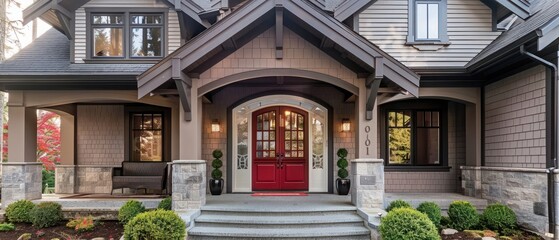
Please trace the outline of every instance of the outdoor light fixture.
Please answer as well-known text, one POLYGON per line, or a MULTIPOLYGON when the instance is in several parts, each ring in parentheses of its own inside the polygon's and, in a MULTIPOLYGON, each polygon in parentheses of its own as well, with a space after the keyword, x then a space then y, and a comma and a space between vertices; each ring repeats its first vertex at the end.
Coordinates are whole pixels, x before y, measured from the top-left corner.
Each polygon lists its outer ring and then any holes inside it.
POLYGON ((342 126, 341 128, 342 132, 349 132, 351 128, 351 124, 349 120, 350 119, 342 119, 342 126))
POLYGON ((220 125, 218 120, 217 119, 213 119, 212 122, 211 127, 211 131, 214 132, 220 132, 220 125))

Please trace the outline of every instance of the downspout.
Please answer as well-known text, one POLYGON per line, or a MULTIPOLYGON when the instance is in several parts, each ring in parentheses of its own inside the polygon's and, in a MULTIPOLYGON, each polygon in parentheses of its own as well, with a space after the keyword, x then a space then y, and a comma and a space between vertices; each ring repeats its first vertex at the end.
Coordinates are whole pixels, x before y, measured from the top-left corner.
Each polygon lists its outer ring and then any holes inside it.
POLYGON ((558 66, 532 53, 526 51, 525 47, 523 44, 520 48, 520 53, 546 66, 551 72, 551 74, 546 81, 546 86, 550 83, 555 85, 552 91, 552 96, 546 96, 546 102, 551 102, 550 99, 554 103, 550 113, 552 120, 552 127, 553 131, 552 136, 546 135, 548 137, 552 137, 552 154, 551 158, 548 158, 546 162, 546 172, 548 176, 548 191, 547 195, 548 201, 548 210, 549 232, 554 235, 554 239, 559 240, 559 234, 556 234, 555 223, 555 211, 556 207, 554 173, 557 168, 557 163, 558 151, 557 144, 558 138, 557 129, 559 116, 558 105, 559 105, 557 96, 559 83, 556 82, 558 66))

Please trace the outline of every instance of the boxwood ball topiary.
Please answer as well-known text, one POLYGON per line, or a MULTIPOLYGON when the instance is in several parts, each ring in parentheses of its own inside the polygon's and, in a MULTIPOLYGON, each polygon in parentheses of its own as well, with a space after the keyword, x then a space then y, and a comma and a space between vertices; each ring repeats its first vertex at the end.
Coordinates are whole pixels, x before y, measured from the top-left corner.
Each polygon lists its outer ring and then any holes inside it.
POLYGON ((344 179, 348 177, 348 171, 345 169, 339 169, 338 172, 338 177, 341 177, 339 178, 344 179))
POLYGON ((348 153, 347 149, 344 148, 340 148, 337 152, 337 156, 341 158, 343 158, 347 157, 348 153))
POLYGON ((54 226, 58 225, 63 219, 61 205, 57 203, 51 202, 42 202, 35 206, 32 210, 30 214, 32 223, 34 227, 42 228, 54 226))
POLYGON ((516 215, 512 209, 505 205, 498 203, 490 205, 486 208, 481 216, 481 223, 486 227, 491 230, 502 232, 506 230, 517 229, 517 219, 516 215))
POLYGON ((127 223, 133 218, 137 215, 143 212, 145 212, 145 207, 139 201, 133 200, 128 200, 119 210, 118 215, 118 219, 122 224, 126 224, 127 223))
POLYGON ((31 201, 27 200, 19 200, 8 205, 8 206, 5 211, 5 214, 8 221, 14 223, 20 223, 22 222, 27 223, 31 223, 31 219, 30 215, 31 211, 35 206, 31 201))
POLYGON ((426 215, 412 208, 398 208, 391 211, 384 217, 381 219, 381 223, 379 229, 381 236, 383 240, 437 240, 441 239, 435 226, 426 215))
POLYGON ((212 152, 212 156, 215 158, 221 158, 223 155, 222 151, 218 149, 217 149, 212 152))
POLYGON ((212 161, 212 167, 215 168, 219 168, 223 166, 223 164, 222 160, 218 159, 216 159, 212 161))
POLYGON ((346 159, 342 158, 338 160, 337 165, 340 168, 344 169, 348 167, 348 161, 346 159))
POLYGON ((129 240, 142 240, 146 239, 153 240, 181 240, 185 239, 186 233, 186 226, 183 220, 173 211, 159 209, 152 211, 142 213, 133 218, 129 223, 125 225, 124 232, 124 239, 129 240))
POLYGON ((407 202, 403 200, 397 199, 399 200, 392 201, 386 209, 387 212, 389 212, 398 208, 412 208, 412 206, 407 202))
POLYGON ((423 202, 418 206, 417 210, 423 213, 425 213, 437 228, 440 229, 442 216, 441 215, 441 210, 437 203, 431 202, 423 202))
POLYGON ((216 179, 221 179, 222 177, 222 171, 218 169, 214 169, 212 172, 212 178, 218 180, 216 179))
POLYGON ((451 223, 451 227, 457 230, 461 231, 471 229, 479 224, 479 216, 475 207, 470 203, 466 201, 454 201, 449 205, 448 215, 450 219, 451 223))
POLYGON ((171 197, 167 197, 164 199, 159 203, 157 208, 159 209, 170 210, 172 209, 172 201, 171 197))

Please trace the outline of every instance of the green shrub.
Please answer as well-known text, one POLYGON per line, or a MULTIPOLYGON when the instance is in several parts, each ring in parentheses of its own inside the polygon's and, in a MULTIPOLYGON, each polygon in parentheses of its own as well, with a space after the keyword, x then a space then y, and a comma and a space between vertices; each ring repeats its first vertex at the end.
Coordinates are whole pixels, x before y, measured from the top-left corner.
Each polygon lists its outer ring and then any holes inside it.
POLYGON ((441 225, 441 210, 439 206, 436 203, 432 202, 423 202, 418 206, 417 210, 423 213, 425 213, 437 228, 440 229, 441 225))
POLYGON ((119 209, 118 216, 118 220, 124 225, 126 224, 133 218, 137 215, 141 213, 145 212, 145 207, 139 202, 135 200, 129 200, 119 209))
POLYGON ((455 201, 450 204, 449 208, 448 213, 451 223, 451 227, 457 230, 462 231, 477 226, 479 223, 479 216, 474 206, 470 203, 466 201, 455 201))
POLYGON ((491 230, 497 231, 501 233, 506 230, 511 229, 516 229, 517 225, 517 219, 516 215, 512 209, 507 206, 502 204, 496 203, 497 204, 492 204, 487 207, 484 211, 480 218, 480 220, 483 226, 491 230))
POLYGON ((34 227, 43 228, 47 227, 56 226, 63 218, 61 206, 60 204, 52 202, 42 202, 34 207, 31 213, 31 221, 34 227))
POLYGON ((223 155, 222 151, 218 149, 217 149, 212 152, 213 157, 215 158, 212 162, 212 167, 215 169, 213 169, 211 174, 213 179, 218 180, 222 178, 222 172, 220 169, 223 165, 222 161, 220 159, 223 155))
POLYGON ((409 240, 436 240, 441 239, 435 226, 426 215, 412 208, 398 208, 390 212, 384 217, 381 219, 381 223, 379 229, 381 236, 383 240, 400 240, 404 239, 409 240))
POLYGON ((5 214, 8 221, 14 223, 18 223, 22 222, 26 223, 30 223, 31 221, 30 215, 31 211, 35 206, 31 201, 27 200, 19 200, 8 205, 8 206, 5 211, 5 214))
POLYGON ((387 212, 389 212, 395 209, 400 208, 412 208, 412 206, 410 204, 403 200, 394 200, 396 201, 392 201, 386 209, 387 212))
POLYGON ((8 223, 1 223, 0 226, 0 232, 13 231, 15 230, 15 228, 14 224, 8 223))
POLYGON ((344 179, 348 177, 348 172, 346 169, 348 166, 348 162, 346 158, 348 153, 347 149, 343 148, 341 148, 337 151, 337 155, 339 158, 338 162, 337 160, 337 165, 339 168, 338 173, 338 177, 342 179, 344 179))
POLYGON ((442 216, 441 218, 440 225, 443 227, 450 227, 451 223, 451 221, 449 217, 447 216, 442 216))
POLYGON ((157 208, 159 209, 170 210, 172 209, 172 201, 171 197, 166 197, 166 198, 162 200, 159 204, 157 208))
POLYGON ((170 239, 175 240, 180 240, 185 239, 186 231, 186 226, 184 222, 175 212, 167 210, 158 209, 156 210, 143 213, 138 215, 125 225, 124 232, 124 238, 127 240, 141 240, 145 239, 156 240, 166 240, 170 239))
POLYGON ((47 186, 48 184, 48 187, 55 187, 55 172, 50 170, 47 170, 43 168, 42 173, 42 192, 44 193, 47 186))

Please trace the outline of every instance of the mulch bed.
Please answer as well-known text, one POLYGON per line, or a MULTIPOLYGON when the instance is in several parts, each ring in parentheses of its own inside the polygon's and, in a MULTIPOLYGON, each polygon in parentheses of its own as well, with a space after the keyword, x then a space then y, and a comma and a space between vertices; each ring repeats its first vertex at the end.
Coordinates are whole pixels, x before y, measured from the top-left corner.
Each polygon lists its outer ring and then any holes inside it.
MULTIPOLYGON (((442 240, 478 240, 482 238, 477 237, 477 238, 472 236, 471 234, 463 232, 461 232, 451 235, 442 235, 442 240)), ((545 239, 541 237, 528 232, 524 232, 523 231, 522 236, 518 236, 510 237, 511 239, 516 240, 543 240, 545 239)), ((495 238, 498 239, 500 238, 495 238)))
POLYGON ((25 233, 32 233, 32 240, 49 240, 53 238, 66 239, 89 239, 101 237, 107 240, 117 240, 123 235, 123 227, 118 221, 102 221, 95 227, 93 231, 80 233, 77 232, 73 229, 68 228, 65 226, 66 222, 61 222, 59 226, 39 229, 29 224, 16 224, 16 231, 0 232, 0 240, 15 240, 25 233), (40 236, 37 235, 38 230, 44 232, 44 235, 40 236))

